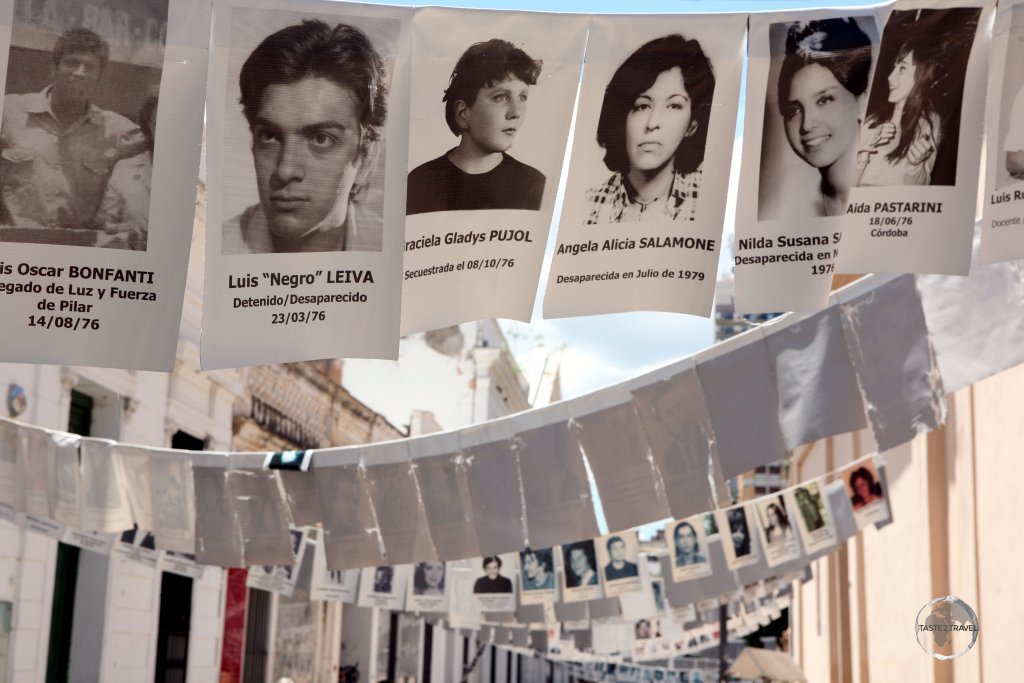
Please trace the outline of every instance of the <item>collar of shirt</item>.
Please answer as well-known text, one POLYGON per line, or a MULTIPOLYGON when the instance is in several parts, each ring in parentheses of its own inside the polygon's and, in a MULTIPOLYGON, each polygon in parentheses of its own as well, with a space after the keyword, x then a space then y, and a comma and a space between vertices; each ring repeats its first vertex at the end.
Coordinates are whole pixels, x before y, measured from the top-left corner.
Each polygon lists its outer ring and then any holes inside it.
MULTIPOLYGON (((26 111, 30 114, 43 117, 56 127, 58 120, 52 109, 50 98, 54 85, 49 85, 41 92, 29 94, 26 98, 26 111)), ((93 125, 102 125, 102 111, 90 102, 85 115, 70 126, 64 131, 55 128, 54 132, 69 132, 86 122, 93 125)))
POLYGON ((635 190, 624 173, 618 172, 609 179, 605 195, 612 197, 611 206, 618 207, 616 220, 622 220, 622 214, 632 206, 639 209, 642 214, 649 208, 663 206, 665 215, 674 219, 689 197, 691 188, 699 181, 700 168, 693 172, 685 175, 675 170, 667 194, 663 196, 644 203, 637 201, 635 190), (663 205, 660 200, 665 200, 663 205))
MULTIPOLYGON (((245 241, 252 253, 276 253, 269 225, 262 205, 258 204, 246 212, 242 222, 242 229, 245 241)), ((351 202, 345 221, 342 227, 344 234, 343 250, 348 248, 351 243, 351 237, 356 234, 356 222, 351 202)))

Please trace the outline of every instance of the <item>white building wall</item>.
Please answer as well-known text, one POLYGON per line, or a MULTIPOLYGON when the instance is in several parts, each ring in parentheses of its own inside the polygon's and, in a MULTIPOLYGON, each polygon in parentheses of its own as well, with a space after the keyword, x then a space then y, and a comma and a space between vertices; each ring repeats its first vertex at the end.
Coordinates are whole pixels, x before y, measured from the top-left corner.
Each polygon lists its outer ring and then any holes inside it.
POLYGON ((222 636, 223 632, 223 611, 225 599, 226 573, 223 569, 212 567, 206 567, 201 578, 193 582, 191 623, 186 683, 214 683, 219 680, 222 636))

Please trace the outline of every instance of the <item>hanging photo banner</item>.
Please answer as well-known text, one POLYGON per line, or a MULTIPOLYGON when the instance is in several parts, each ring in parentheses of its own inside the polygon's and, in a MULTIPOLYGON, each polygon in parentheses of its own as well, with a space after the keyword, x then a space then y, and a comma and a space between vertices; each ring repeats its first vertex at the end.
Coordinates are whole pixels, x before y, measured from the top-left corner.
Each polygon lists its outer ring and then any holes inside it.
POLYGON ((242 537, 243 554, 246 566, 259 565, 289 565, 293 560, 293 551, 289 543, 287 514, 276 472, 254 468, 262 454, 252 453, 232 453, 232 468, 227 473, 227 489, 242 537))
POLYGON ((52 518, 49 469, 50 463, 55 460, 54 452, 57 447, 56 441, 57 433, 42 429, 27 427, 22 427, 17 455, 16 468, 17 484, 16 488, 15 511, 36 517, 52 518))
POLYGON ((527 548, 517 554, 517 570, 520 586, 519 601, 521 605, 535 605, 547 603, 553 603, 557 596, 555 552, 557 548, 527 548))
POLYGON ((843 480, 856 521, 858 530, 886 519, 889 515, 889 504, 883 488, 877 466, 873 458, 867 458, 852 465, 848 468, 840 472, 839 476, 843 480))
POLYGON ((420 499, 420 495, 410 459, 407 444, 404 440, 379 445, 372 450, 372 463, 364 469, 368 492, 373 505, 387 560, 395 564, 410 563, 414 560, 437 559, 420 499))
POLYGON ((468 488, 472 505, 472 515, 481 552, 487 555, 496 555, 525 547, 523 500, 517 453, 512 449, 513 426, 508 419, 481 424, 461 431, 460 438, 468 488))
POLYGON ((390 566, 390 565, 363 568, 361 571, 357 604, 363 607, 374 607, 392 610, 402 610, 405 604, 407 575, 408 565, 390 566))
POLYGON ((81 470, 81 481, 83 489, 81 521, 83 530, 108 533, 119 532, 132 527, 133 521, 129 502, 124 493, 125 485, 122 472, 112 447, 115 442, 103 439, 87 438, 80 441, 79 453, 81 470))
POLYGON ((331 570, 358 568, 374 565, 384 560, 375 513, 361 469, 361 449, 340 448, 320 451, 315 456, 314 469, 321 509, 324 514, 321 539, 326 549, 327 565, 331 570))
POLYGON ((481 556, 477 539, 461 447, 458 432, 437 434, 409 440, 408 445, 421 495, 431 536, 439 558, 445 560, 481 556))
POLYGON ((809 554, 831 547, 836 543, 836 532, 825 494, 823 480, 819 479, 784 491, 783 496, 787 503, 787 509, 793 511, 805 551, 809 554))
POLYGON ((562 602, 567 603, 573 603, 596 599, 602 597, 600 582, 597 571, 595 539, 579 541, 561 546, 562 564, 563 568, 562 577, 562 602))
POLYGON ((324 545, 319 539, 315 544, 310 589, 310 601, 333 601, 354 604, 357 597, 357 591, 360 574, 360 570, 356 569, 342 570, 328 570, 327 565, 326 554, 324 545))
POLYGON ((289 3, 287 11, 271 0, 218 0, 214 7, 215 24, 207 100, 208 177, 207 240, 202 356, 204 369, 332 357, 397 358, 405 160, 411 9, 313 0, 289 3))
POLYGON ((735 255, 735 301, 737 313, 817 310, 826 307, 842 234, 842 221, 855 169, 860 127, 878 35, 874 14, 869 10, 813 10, 801 13, 796 21, 792 12, 751 14, 748 40, 747 97, 739 196, 758 200, 737 202, 735 255))
POLYGON ((793 511, 789 510, 783 495, 779 494, 759 497, 754 502, 759 522, 759 531, 762 549, 769 567, 775 567, 785 562, 797 559, 801 554, 797 531, 794 527, 793 511))
POLYGON ((486 557, 481 560, 474 560, 473 569, 477 572, 472 591, 474 600, 481 611, 486 612, 514 612, 516 607, 515 583, 514 578, 516 567, 516 552, 486 557))
POLYGON ((754 538, 756 521, 754 509, 745 503, 721 510, 716 512, 719 528, 723 530, 722 542, 726 563, 731 571, 757 563, 759 559, 756 542, 754 538))
POLYGON ((1005 0, 998 5, 989 54, 990 61, 986 119, 986 166, 981 244, 979 257, 982 264, 1024 258, 1024 69, 1019 68, 1024 61, 1024 3, 1020 0, 1005 0))
POLYGON ((733 146, 747 15, 740 14, 686 16, 620 15, 595 16, 592 20, 558 240, 545 293, 544 316, 550 318, 640 310, 659 310, 708 316, 711 312, 733 146))
MULTIPOLYGON (((81 440, 77 435, 53 433, 54 446, 46 455, 51 459, 48 465, 51 508, 51 518, 60 524, 82 528, 82 497, 84 488, 79 460, 81 440)), ((90 496, 94 502, 103 497, 101 491, 90 496)), ((91 479, 103 479, 95 476, 91 479)))
POLYGON ((290 544, 289 560, 287 564, 277 566, 273 565, 257 565, 249 568, 247 576, 247 586, 281 594, 290 597, 293 593, 298 580, 299 570, 309 548, 305 540, 305 531, 297 529, 292 529, 287 533, 290 544))
POLYGON ((437 560, 424 561, 413 564, 413 575, 412 580, 409 584, 406 606, 406 612, 447 612, 449 599, 447 575, 447 563, 437 560))
POLYGON ((993 3, 964 0, 902 0, 880 11, 886 19, 860 134, 853 184, 842 226, 843 240, 836 272, 853 273, 922 272, 967 275, 970 263, 983 127, 981 103, 985 101, 987 66, 987 35, 993 3))
POLYGON ((637 531, 619 532, 601 537, 595 541, 600 578, 605 597, 614 597, 626 593, 640 591, 641 585, 639 562, 639 549, 637 531))
POLYGON ((498 317, 530 321, 573 111, 590 15, 424 8, 417 11, 413 23, 413 65, 401 331, 403 335, 479 319, 498 317))
POLYGON ((670 522, 666 525, 665 537, 669 542, 669 554, 672 570, 672 581, 677 583, 695 578, 709 576, 712 571, 708 549, 708 544, 701 515, 696 515, 684 520, 670 522))
POLYGON ((7 18, 0 34, 0 73, 6 74, 0 132, 4 144, 0 157, 0 242, 4 243, 0 265, 0 314, 7 330, 0 340, 0 357, 13 362, 69 364, 170 371, 174 364, 192 232, 203 125, 203 92, 206 78, 210 19, 209 4, 104 0, 89 3, 7 0, 0 7, 7 18), (67 112, 69 124, 55 118, 55 111, 67 112))
POLYGON ((243 551, 242 534, 232 503, 227 481, 229 455, 224 453, 200 453, 192 458, 192 471, 195 500, 195 549, 197 560, 200 564, 224 567, 245 567, 243 551))

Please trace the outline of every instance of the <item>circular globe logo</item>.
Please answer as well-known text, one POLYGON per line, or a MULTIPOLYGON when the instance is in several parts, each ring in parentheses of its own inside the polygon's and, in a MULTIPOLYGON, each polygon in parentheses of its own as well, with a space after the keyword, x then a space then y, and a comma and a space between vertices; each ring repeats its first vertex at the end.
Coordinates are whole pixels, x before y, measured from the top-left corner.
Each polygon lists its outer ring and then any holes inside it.
POLYGON ((933 599, 922 607, 917 616, 915 627, 917 641, 927 653, 939 660, 947 660, 960 657, 973 647, 978 637, 979 627, 976 613, 967 603, 952 595, 933 599))

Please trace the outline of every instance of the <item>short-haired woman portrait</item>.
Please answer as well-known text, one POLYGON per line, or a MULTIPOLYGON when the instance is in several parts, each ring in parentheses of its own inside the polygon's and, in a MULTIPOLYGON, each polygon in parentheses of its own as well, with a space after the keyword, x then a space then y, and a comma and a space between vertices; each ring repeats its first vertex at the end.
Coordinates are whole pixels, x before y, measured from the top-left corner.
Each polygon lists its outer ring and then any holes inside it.
POLYGON ((702 169, 715 84, 712 65, 698 42, 678 34, 671 34, 649 41, 632 53, 615 72, 605 90, 596 135, 598 145, 604 149, 604 164, 612 174, 604 183, 586 191, 584 225, 648 221, 695 221, 701 187, 702 169))
POLYGON ((441 211, 503 209, 540 210, 546 179, 541 172, 508 154, 526 118, 531 90, 536 84, 542 68, 541 62, 507 40, 494 38, 470 46, 458 59, 443 97, 445 122, 460 142, 439 157, 418 166, 408 176, 407 215, 441 211))
POLYGON ((854 180, 862 114, 872 61, 872 41, 858 22, 870 22, 868 17, 831 18, 772 25, 770 37, 773 61, 779 63, 775 91, 769 89, 765 112, 765 132, 772 130, 770 117, 779 116, 790 151, 817 172, 817 184, 795 192, 795 184, 787 185, 788 192, 779 191, 781 186, 769 180, 785 163, 780 157, 786 154, 768 135, 762 141, 761 173, 763 186, 759 206, 759 219, 840 216, 845 213, 849 190, 854 180), (785 28, 785 40, 779 34, 785 28), (774 107, 768 105, 774 95, 774 107))
POLYGON ((484 575, 477 578, 474 584, 473 591, 474 594, 513 593, 513 587, 511 579, 500 574, 503 562, 499 556, 488 556, 483 559, 481 564, 484 571, 484 575))

